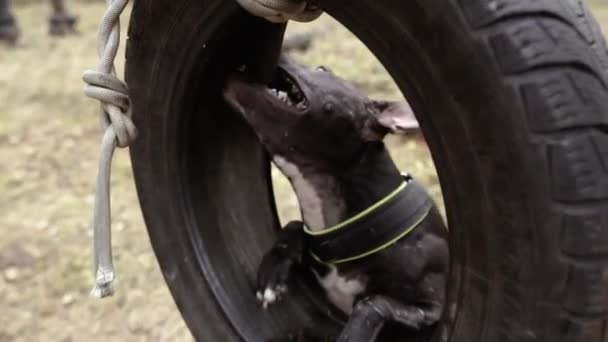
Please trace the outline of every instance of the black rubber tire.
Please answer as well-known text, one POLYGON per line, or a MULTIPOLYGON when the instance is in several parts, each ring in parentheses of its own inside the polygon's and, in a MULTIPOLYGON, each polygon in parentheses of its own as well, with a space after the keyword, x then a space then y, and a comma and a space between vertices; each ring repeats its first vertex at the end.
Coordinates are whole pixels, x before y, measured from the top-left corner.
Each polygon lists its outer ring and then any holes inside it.
MULTIPOLYGON (((607 321, 608 299, 608 50, 598 26, 580 0, 368 0, 364 1, 322 0, 319 5, 354 32, 379 58, 405 93, 417 113, 437 166, 445 198, 451 232, 452 271, 449 306, 438 336, 458 342, 495 341, 599 342, 608 339, 607 321)), ((200 341, 265 341, 305 326, 324 324, 335 330, 338 326, 304 286, 294 298, 266 313, 256 307, 253 293, 255 270, 263 251, 271 244, 277 224, 269 182, 267 161, 249 128, 222 104, 219 93, 221 75, 251 53, 254 32, 265 25, 242 12, 232 0, 136 1, 132 14, 127 55, 127 77, 140 136, 131 151, 138 192, 152 243, 173 296, 195 338, 200 341)))

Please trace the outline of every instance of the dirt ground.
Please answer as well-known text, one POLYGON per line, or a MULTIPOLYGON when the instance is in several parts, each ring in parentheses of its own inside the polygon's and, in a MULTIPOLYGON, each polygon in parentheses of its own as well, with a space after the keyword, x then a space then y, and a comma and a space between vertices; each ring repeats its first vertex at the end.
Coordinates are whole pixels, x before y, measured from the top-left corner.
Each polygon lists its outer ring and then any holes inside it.
MULTIPOLYGON (((49 8, 43 1, 22 3, 16 0, 16 12, 23 34, 20 45, 13 49, 0 44, 0 279, 0 341, 192 341, 191 337, 172 301, 152 252, 141 216, 132 180, 127 151, 118 151, 113 169, 114 252, 118 275, 117 294, 110 299, 96 300, 87 297, 92 285, 91 230, 94 182, 100 137, 97 104, 82 94, 81 72, 96 65, 95 31, 105 7, 103 2, 74 2, 75 10, 80 17, 79 35, 60 39, 48 37, 46 24, 49 8)), ((335 28, 315 44, 312 51, 298 55, 299 59, 311 65, 325 64, 378 98, 396 98, 399 94, 386 73, 358 41, 326 17, 315 24, 335 28)), ((432 163, 423 144, 392 139, 393 152, 400 165, 428 185, 440 201, 440 193, 432 163)), ((282 218, 298 216, 297 206, 286 184, 275 172, 277 196, 282 218)), ((608 3, 603 7, 597 6, 597 14, 602 22, 608 23, 608 3)), ((296 25, 291 30, 305 30, 312 26, 296 25)), ((118 69, 121 74, 123 59, 119 58, 118 69)))

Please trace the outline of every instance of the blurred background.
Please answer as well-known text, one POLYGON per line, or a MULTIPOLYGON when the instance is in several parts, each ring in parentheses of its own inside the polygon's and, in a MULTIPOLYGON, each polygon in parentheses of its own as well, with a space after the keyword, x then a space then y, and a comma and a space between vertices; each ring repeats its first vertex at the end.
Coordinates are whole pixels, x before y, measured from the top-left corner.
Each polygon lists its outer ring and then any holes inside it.
MULTIPOLYGON (((188 341, 192 340, 167 290, 147 237, 135 191, 127 151, 117 151, 113 169, 113 242, 118 278, 115 297, 97 301, 88 297, 93 282, 91 253, 93 194, 101 134, 98 122, 98 104, 83 95, 81 76, 83 70, 96 67, 96 28, 105 8, 105 2, 100 0, 72 0, 71 11, 78 16, 77 34, 60 37, 49 37, 48 19, 52 8, 47 0, 14 0, 13 9, 22 34, 16 45, 0 44, 0 341, 188 341)), ((290 24, 289 35, 321 28, 321 33, 314 35, 309 50, 292 52, 299 61, 312 66, 326 65, 339 75, 353 82, 372 97, 387 99, 402 97, 386 72, 360 42, 325 14, 315 24, 290 24)), ((402 170, 410 172, 428 186, 437 200, 442 201, 432 161, 421 139, 390 137, 388 143, 402 170)), ((286 181, 273 169, 277 202, 282 220, 299 217, 297 204, 286 181)), ((591 0, 590 4, 604 27, 608 31, 608 0, 591 0)), ((123 73, 124 36, 117 64, 118 73, 123 73)), ((126 33, 128 11, 123 16, 123 29, 126 33)))

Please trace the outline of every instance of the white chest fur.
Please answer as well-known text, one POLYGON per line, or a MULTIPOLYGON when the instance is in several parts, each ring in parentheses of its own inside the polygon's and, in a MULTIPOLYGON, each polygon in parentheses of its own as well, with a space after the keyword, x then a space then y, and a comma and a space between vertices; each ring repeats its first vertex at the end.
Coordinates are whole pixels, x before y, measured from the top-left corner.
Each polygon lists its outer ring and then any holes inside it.
POLYGON ((353 307, 356 296, 364 291, 366 287, 366 285, 364 281, 360 279, 349 279, 341 276, 335 266, 330 266, 331 268, 327 275, 323 277, 317 276, 317 278, 321 285, 324 289, 329 300, 341 310, 347 314, 352 312, 353 307))
POLYGON ((274 163, 289 180, 296 194, 304 217, 307 224, 312 227, 324 227, 325 223, 322 206, 323 204, 319 195, 316 190, 302 175, 296 165, 290 163, 280 156, 275 156, 273 159, 274 163))
MULTIPOLYGON (((344 209, 344 204, 336 200, 331 201, 331 196, 322 197, 323 190, 328 190, 320 186, 315 187, 305 179, 297 166, 289 162, 280 156, 275 155, 273 159, 274 163, 289 180, 293 187, 298 199, 302 212, 304 220, 308 227, 313 230, 320 229, 326 226, 326 221, 325 214, 329 215, 330 221, 338 221, 337 218, 341 216, 344 209), (328 209, 324 214, 324 206, 328 209)), ((361 279, 357 279, 347 278, 339 274, 338 269, 331 265, 330 271, 323 277, 317 276, 318 281, 324 289, 329 300, 337 307, 349 315, 352 311, 356 296, 363 292, 366 287, 366 282, 361 279)))

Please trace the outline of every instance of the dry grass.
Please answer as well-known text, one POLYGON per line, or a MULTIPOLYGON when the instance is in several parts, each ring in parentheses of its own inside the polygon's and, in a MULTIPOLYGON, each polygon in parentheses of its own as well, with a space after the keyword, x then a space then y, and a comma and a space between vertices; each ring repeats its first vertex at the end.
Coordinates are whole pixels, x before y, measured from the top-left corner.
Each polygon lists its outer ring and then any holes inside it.
POLYGON ((53 40, 46 33, 48 6, 38 3, 27 6, 17 6, 16 13, 24 33, 21 46, 13 50, 0 45, 0 155, 0 190, 3 195, 0 205, 2 233, 0 244, 0 302, 3 308, 0 318, 0 341, 169 341, 191 340, 165 286, 150 247, 138 207, 127 152, 119 151, 113 171, 114 242, 119 278, 117 295, 109 300, 95 301, 88 297, 92 279, 91 242, 90 224, 100 132, 97 117, 99 105, 83 96, 80 76, 85 69, 96 66, 95 31, 105 6, 103 2, 78 4, 76 9, 81 19, 79 36, 53 40))
MULTIPOLYGON (((0 45, 0 224, 3 233, 0 242, 0 301, 2 308, 0 319, 0 341, 187 341, 192 340, 171 299, 151 250, 139 210, 127 154, 123 150, 118 153, 113 171, 114 245, 119 278, 117 296, 98 302, 87 297, 92 279, 90 222, 93 200, 92 196, 100 135, 96 117, 98 106, 83 96, 80 76, 83 70, 95 66, 95 29, 104 8, 103 2, 75 2, 81 19, 79 36, 62 39, 50 39, 46 33, 47 6, 39 2, 17 5, 16 13, 23 29, 22 45, 13 50, 0 45)), ((394 98, 399 94, 382 69, 364 48, 344 30, 337 30, 315 45, 314 51, 298 56, 305 63, 329 65, 336 72, 352 80, 375 96, 394 98)), ((427 184, 438 197, 439 191, 431 161, 423 146, 409 142, 393 151, 400 164, 427 184)), ((284 182, 276 183, 283 217, 297 216, 297 207, 284 182)), ((597 11, 603 22, 608 22, 608 6, 597 11)), ((322 24, 330 24, 327 18, 322 24)))

